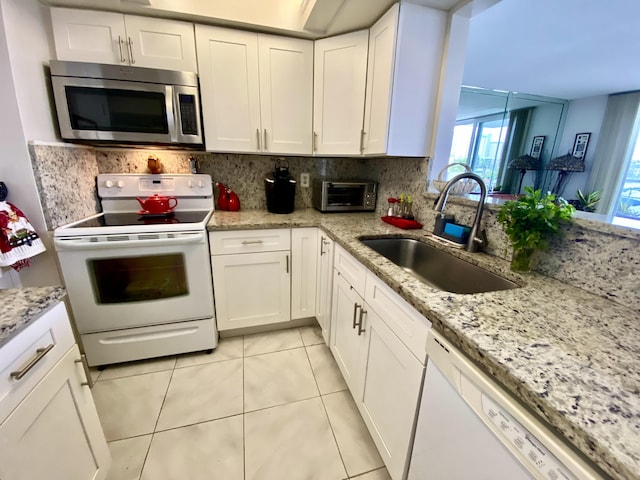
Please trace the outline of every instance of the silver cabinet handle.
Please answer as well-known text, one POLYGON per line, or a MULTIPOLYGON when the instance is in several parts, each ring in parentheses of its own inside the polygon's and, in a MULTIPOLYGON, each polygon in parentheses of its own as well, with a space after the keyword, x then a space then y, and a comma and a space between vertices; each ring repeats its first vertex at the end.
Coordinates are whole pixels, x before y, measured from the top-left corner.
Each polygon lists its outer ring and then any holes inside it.
POLYGON ((51 344, 46 347, 36 349, 36 355, 23 367, 19 370, 11 372, 9 377, 16 380, 20 380, 37 364, 46 356, 48 352, 54 348, 54 344, 51 344))
POLYGON ((268 151, 267 142, 267 130, 265 129, 263 130, 264 146, 264 151, 268 151))
POLYGON ((357 315, 357 310, 362 307, 359 304, 355 303, 354 304, 353 317, 353 321, 352 328, 355 329, 357 325, 356 317, 357 315))
POLYGON ((286 272, 288 275, 289 271, 289 255, 286 255, 286 272))
POLYGON ((359 318, 359 322, 357 323, 358 329, 358 334, 359 336, 365 331, 363 327, 363 316, 366 315, 367 311, 361 308, 359 318))
POLYGON ((317 140, 318 136, 316 132, 314 130, 313 135, 313 145, 312 145, 314 153, 316 150, 317 152, 317 140))
POLYGON ((121 63, 126 63, 126 59, 123 52, 122 45, 124 42, 121 37, 122 36, 118 36, 118 42, 120 57, 121 63))
POLYGON ((321 243, 320 254, 321 256, 324 255, 325 252, 324 252, 323 248, 325 244, 324 237, 321 237, 321 243))
POLYGON ((246 240, 242 241, 242 245, 247 245, 262 244, 263 242, 263 240, 259 239, 257 240, 246 240))
POLYGON ((364 141, 365 131, 363 130, 361 130, 360 141, 360 153, 363 153, 364 149, 364 141))
POLYGON ((86 356, 85 354, 81 354, 81 358, 79 359, 74 360, 75 364, 80 363, 82 364, 85 375, 87 381, 80 384, 83 386, 89 386, 89 388, 93 388, 94 384, 90 373, 88 364, 86 360, 86 356))
POLYGON ((134 58, 133 56, 132 45, 133 43, 131 37, 128 37, 128 45, 130 57, 130 62, 131 64, 135 64, 136 63, 134 58))
POLYGON ((258 129, 256 129, 257 145, 257 149, 260 150, 261 150, 261 143, 260 130, 258 129))

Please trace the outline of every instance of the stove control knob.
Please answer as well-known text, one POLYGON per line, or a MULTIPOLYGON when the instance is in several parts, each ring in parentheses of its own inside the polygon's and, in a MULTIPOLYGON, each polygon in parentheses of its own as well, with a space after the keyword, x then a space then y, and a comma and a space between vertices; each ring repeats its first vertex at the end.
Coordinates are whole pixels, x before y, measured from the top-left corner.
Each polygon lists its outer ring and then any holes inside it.
POLYGON ((199 188, 203 188, 204 186, 204 182, 202 180, 198 180, 197 184, 199 188))
POLYGON ((118 182, 117 180, 116 186, 120 189, 124 188, 125 184, 125 182, 121 180, 119 180, 118 182))
POLYGON ((105 187, 108 188, 112 188, 114 186, 114 182, 111 180, 106 180, 104 184, 105 187))
POLYGON ((188 187, 190 188, 194 188, 195 184, 196 183, 192 180, 188 180, 188 187))

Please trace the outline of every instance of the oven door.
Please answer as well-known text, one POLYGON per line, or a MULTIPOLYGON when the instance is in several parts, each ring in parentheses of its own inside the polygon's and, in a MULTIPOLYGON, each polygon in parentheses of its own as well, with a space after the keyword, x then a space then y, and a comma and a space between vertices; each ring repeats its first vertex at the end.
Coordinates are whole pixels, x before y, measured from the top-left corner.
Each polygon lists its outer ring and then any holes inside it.
POLYGON ((77 328, 80 333, 88 333, 214 317, 211 271, 207 235, 205 231, 185 232, 127 235, 106 235, 60 238, 54 240, 77 328))

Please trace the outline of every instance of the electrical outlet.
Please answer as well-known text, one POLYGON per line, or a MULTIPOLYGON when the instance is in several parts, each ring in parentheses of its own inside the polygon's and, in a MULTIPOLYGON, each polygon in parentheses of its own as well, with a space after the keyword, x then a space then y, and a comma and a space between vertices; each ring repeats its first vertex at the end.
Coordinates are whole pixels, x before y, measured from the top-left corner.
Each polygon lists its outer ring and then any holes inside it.
POLYGON ((308 188, 310 184, 310 174, 308 173, 301 173, 300 176, 300 183, 301 187, 308 188))

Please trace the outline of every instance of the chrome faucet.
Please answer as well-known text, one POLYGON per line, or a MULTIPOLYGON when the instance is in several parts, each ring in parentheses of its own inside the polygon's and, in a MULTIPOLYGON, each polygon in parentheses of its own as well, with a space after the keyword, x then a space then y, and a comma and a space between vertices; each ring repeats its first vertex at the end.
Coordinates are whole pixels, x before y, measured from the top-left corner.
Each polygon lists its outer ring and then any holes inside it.
POLYGON ((485 232, 480 230, 480 226, 483 209, 487 194, 486 186, 481 177, 474 173, 467 172, 458 175, 448 181, 437 200, 435 206, 435 211, 437 212, 436 219, 444 217, 444 211, 449 191, 454 184, 463 179, 472 179, 476 181, 480 187, 481 193, 481 197, 477 207, 473 224, 469 237, 465 246, 465 250, 472 252, 477 252, 480 247, 485 247, 487 242, 485 232))

